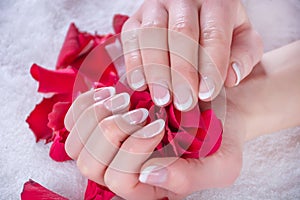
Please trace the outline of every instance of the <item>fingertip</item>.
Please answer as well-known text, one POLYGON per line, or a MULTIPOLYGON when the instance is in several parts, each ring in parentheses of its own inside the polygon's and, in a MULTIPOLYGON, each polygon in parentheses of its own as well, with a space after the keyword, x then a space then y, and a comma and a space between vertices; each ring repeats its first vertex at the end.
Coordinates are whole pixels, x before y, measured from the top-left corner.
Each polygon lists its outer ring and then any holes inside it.
POLYGON ((200 100, 205 101, 210 101, 215 97, 216 87, 215 81, 210 77, 208 76, 203 76, 203 78, 201 78, 199 89, 199 93, 198 96, 200 100))
POLYGON ((167 85, 168 84, 157 84, 155 83, 150 85, 150 91, 152 99, 155 104, 156 105, 161 107, 165 106, 169 104, 171 100, 171 96, 170 91, 167 85))
POLYGON ((190 87, 183 84, 181 84, 179 85, 174 87, 174 106, 180 111, 185 112, 191 110, 195 106, 198 101, 197 95, 194 95, 190 87))
POLYGON ((134 90, 136 90, 141 91, 146 89, 147 88, 146 83, 146 79, 144 73, 144 71, 140 68, 134 70, 128 74, 128 83, 130 87, 134 90))

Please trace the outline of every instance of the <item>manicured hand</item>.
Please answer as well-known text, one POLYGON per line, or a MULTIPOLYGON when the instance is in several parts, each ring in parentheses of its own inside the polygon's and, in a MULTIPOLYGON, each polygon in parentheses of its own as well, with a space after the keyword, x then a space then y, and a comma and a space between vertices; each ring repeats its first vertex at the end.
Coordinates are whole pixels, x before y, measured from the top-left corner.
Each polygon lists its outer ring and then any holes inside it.
MULTIPOLYGON (((70 132, 65 145, 66 150, 69 156, 77 161, 78 169, 88 178, 102 185, 106 186, 116 194, 126 199, 160 199, 167 196, 171 199, 181 199, 193 192, 203 189, 215 187, 223 187, 232 184, 234 180, 238 177, 242 161, 242 146, 245 134, 243 125, 242 116, 235 110, 227 110, 234 115, 227 115, 227 126, 225 126, 221 148, 214 154, 206 158, 196 159, 184 159, 175 157, 157 158, 149 158, 164 135, 165 123, 161 118, 145 126, 145 122, 148 115, 148 111, 142 108, 128 112, 130 96, 126 93, 115 94, 114 87, 107 87, 88 92, 79 96, 72 105, 65 118, 65 126, 70 132)), ((228 109, 235 108, 234 106, 228 106, 228 109)), ((231 103, 227 105, 235 105, 231 103)))
POLYGON ((173 100, 174 104, 178 110, 185 111, 192 109, 198 103, 198 99, 205 101, 210 101, 218 95, 224 84, 229 87, 235 86, 250 73, 255 64, 260 60, 263 52, 262 41, 251 25, 244 8, 239 0, 146 0, 137 12, 125 23, 121 34, 127 72, 127 79, 130 86, 136 90, 143 90, 149 88, 153 100, 157 106, 165 106, 173 100))

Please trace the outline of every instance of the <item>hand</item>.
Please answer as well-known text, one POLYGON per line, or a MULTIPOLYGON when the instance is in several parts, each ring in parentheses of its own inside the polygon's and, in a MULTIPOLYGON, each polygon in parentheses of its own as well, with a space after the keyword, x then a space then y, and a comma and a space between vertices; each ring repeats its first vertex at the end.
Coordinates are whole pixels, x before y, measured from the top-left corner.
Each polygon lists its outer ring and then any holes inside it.
POLYGON ((147 160, 163 137, 165 128, 165 123, 161 118, 145 126, 145 122, 148 116, 148 111, 142 108, 128 112, 130 96, 126 93, 116 94, 113 87, 108 87, 85 93, 79 96, 72 105, 65 118, 65 126, 70 132, 65 144, 66 150, 69 156, 77 161, 77 165, 83 175, 99 184, 106 186, 118 195, 126 199, 147 199, 144 195, 149 194, 148 199, 160 199, 165 196, 166 191, 162 189, 139 182, 139 174, 142 164, 147 160))
MULTIPOLYGON (((66 150, 69 156, 77 161, 78 167, 84 176, 102 185, 106 186, 118 195, 126 199, 160 199, 167 196, 171 199, 181 199, 192 192, 201 189, 228 185, 232 183, 238 175, 241 165, 241 157, 243 138, 243 127, 236 126, 236 124, 243 125, 235 120, 229 129, 225 127, 222 146, 216 154, 203 159, 162 158, 155 158, 148 160, 155 148, 161 140, 164 134, 164 120, 157 120, 145 126, 145 121, 148 116, 147 109, 138 109, 128 112, 130 96, 126 93, 116 94, 113 87, 107 87, 88 92, 79 96, 72 105, 65 118, 65 126, 70 132, 65 145, 66 150)), ((240 114, 234 113, 241 120, 240 114)))
POLYGON ((148 86, 153 100, 157 106, 164 106, 171 102, 172 98, 177 109, 183 111, 191 110, 198 102, 198 97, 205 102, 213 99, 218 95, 224 84, 229 87, 235 86, 250 73, 255 64, 260 60, 263 52, 261 39, 253 29, 246 14, 244 7, 239 0, 233 0, 229 1, 221 0, 146 0, 137 12, 124 24, 122 32, 122 41, 127 71, 127 79, 133 90, 144 90, 148 86))

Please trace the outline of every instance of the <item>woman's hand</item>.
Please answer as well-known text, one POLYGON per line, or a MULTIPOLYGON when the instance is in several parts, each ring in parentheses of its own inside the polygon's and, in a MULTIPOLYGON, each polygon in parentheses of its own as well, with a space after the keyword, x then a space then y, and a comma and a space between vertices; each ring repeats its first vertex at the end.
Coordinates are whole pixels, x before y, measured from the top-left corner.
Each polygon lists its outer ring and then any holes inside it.
POLYGON ((122 40, 127 70, 127 79, 131 87, 136 90, 144 90, 148 86, 153 100, 157 106, 165 106, 173 100, 177 110, 186 111, 192 109, 198 102, 198 97, 205 102, 213 99, 218 95, 224 84, 229 87, 235 86, 250 73, 255 64, 260 60, 263 52, 262 42, 250 23, 244 8, 239 0, 169 0, 145 0, 139 10, 124 24, 122 32, 122 40))
MULTIPOLYGON (((88 92, 79 96, 72 105, 65 118, 65 124, 70 133, 65 145, 66 150, 69 156, 77 161, 78 169, 88 178, 102 185, 106 186, 116 194, 126 199, 160 199, 167 196, 171 199, 181 199, 193 192, 202 189, 214 187, 221 187, 232 184, 239 174, 242 161, 242 147, 244 135, 242 117, 237 118, 241 122, 237 122, 236 119, 226 121, 229 126, 225 126, 221 148, 213 155, 206 158, 199 159, 185 159, 173 157, 149 159, 155 148, 160 142, 164 134, 164 121, 160 119, 153 122, 145 126, 145 121, 148 116, 148 111, 145 109, 138 109, 128 112, 130 96, 126 93, 116 94, 113 87, 107 87, 88 92)), ((230 111, 235 116, 241 116, 234 111, 230 111)))

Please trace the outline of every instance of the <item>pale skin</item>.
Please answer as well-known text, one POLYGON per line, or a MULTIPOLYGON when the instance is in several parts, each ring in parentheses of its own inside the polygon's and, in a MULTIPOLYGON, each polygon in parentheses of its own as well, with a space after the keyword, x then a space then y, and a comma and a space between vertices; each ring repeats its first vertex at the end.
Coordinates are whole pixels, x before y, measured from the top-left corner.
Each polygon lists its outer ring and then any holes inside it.
POLYGON ((129 85, 135 90, 143 90, 149 88, 154 103, 159 106, 165 106, 172 102, 178 110, 185 111, 192 109, 197 103, 199 99, 203 101, 210 101, 216 97, 224 86, 229 87, 235 86, 248 75, 260 60, 263 54, 262 41, 251 25, 244 8, 240 0, 150 0, 145 0, 141 7, 124 24, 121 35, 129 85), (200 59, 204 53, 209 59, 200 59))
MULTIPOLYGON (((164 123, 161 119, 145 126, 144 120, 147 113, 144 109, 132 111, 128 114, 129 101, 126 93, 116 95, 113 88, 106 88, 94 91, 90 91, 78 97, 72 105, 65 118, 65 126, 71 132, 66 142, 66 150, 69 156, 77 161, 78 168, 86 177, 108 187, 119 196, 125 199, 159 199, 167 196, 171 199, 182 199, 193 192, 209 188, 224 187, 231 185, 239 175, 242 164, 242 150, 245 142, 256 137, 283 129, 300 125, 299 113, 300 109, 300 58, 298 54, 300 50, 300 40, 279 49, 264 54, 261 62, 257 64, 252 73, 236 87, 225 89, 226 105, 218 105, 214 107, 216 114, 222 108, 226 107, 226 113, 224 124, 223 140, 220 149, 214 154, 205 158, 197 159, 186 159, 166 157, 162 158, 148 158, 164 135, 164 123)), ((216 100, 224 98, 224 96, 219 95, 216 100)), ((204 109, 206 105, 199 105, 204 109)))

